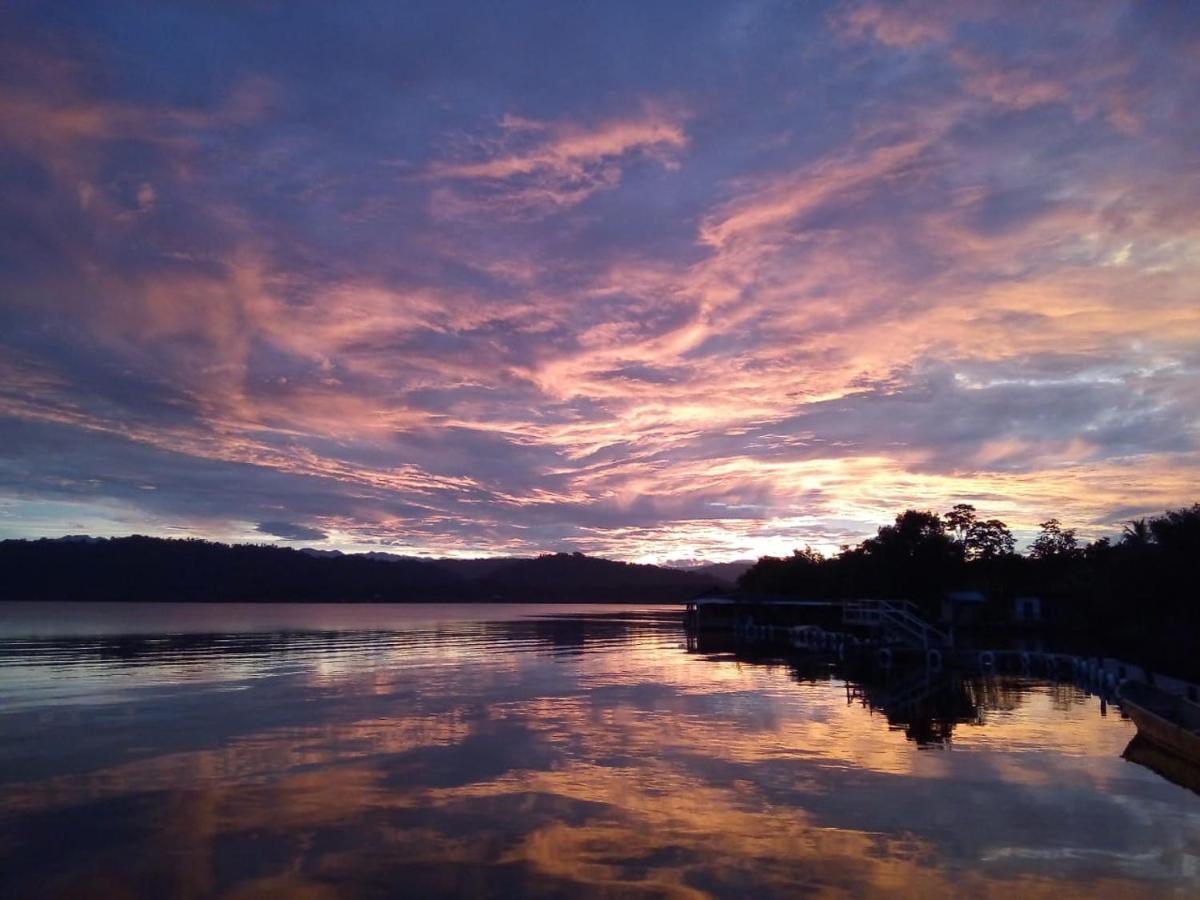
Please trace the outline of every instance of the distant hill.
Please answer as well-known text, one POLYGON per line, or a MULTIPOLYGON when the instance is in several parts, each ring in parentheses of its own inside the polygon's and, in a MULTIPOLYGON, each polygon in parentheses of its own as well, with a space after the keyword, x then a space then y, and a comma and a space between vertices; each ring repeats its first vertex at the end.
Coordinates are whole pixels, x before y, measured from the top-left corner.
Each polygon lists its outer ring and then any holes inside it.
POLYGON ((339 558, 352 556, 356 558, 389 562, 420 562, 433 564, 444 570, 470 580, 480 579, 499 569, 517 562, 526 561, 527 557, 447 558, 419 557, 379 551, 371 551, 353 554, 347 554, 335 549, 302 548, 298 551, 309 556, 324 558, 339 558))
POLYGON ((515 562, 497 569, 478 582, 484 594, 492 599, 515 600, 532 595, 560 601, 600 601, 614 596, 639 600, 682 600, 704 593, 727 589, 727 584, 709 575, 650 565, 639 565, 574 554, 559 553, 515 562))
POLYGON ((432 560, 435 564, 468 580, 477 580, 485 578, 506 567, 528 561, 528 558, 512 557, 494 557, 490 558, 456 559, 452 558, 443 558, 432 560))
POLYGON ((558 554, 529 559, 424 560, 385 554, 342 554, 335 551, 305 551, 266 545, 228 545, 192 539, 168 539, 136 536, 110 539, 10 540, 0 542, 0 600, 192 601, 203 602, 376 602, 443 601, 576 602, 677 601, 711 591, 728 589, 728 584, 708 574, 644 565, 634 565, 576 554, 558 554))
POLYGON ((385 562, 344 555, 333 557, 316 556, 293 549, 259 545, 227 545, 191 539, 168 539, 134 536, 85 542, 7 540, 0 543, 0 598, 31 600, 234 601, 443 600, 463 599, 468 592, 462 579, 428 562, 385 562))
POLYGON ((738 578, 756 564, 754 560, 735 560, 726 562, 690 561, 668 562, 667 567, 689 572, 707 575, 732 585, 736 584, 738 578))

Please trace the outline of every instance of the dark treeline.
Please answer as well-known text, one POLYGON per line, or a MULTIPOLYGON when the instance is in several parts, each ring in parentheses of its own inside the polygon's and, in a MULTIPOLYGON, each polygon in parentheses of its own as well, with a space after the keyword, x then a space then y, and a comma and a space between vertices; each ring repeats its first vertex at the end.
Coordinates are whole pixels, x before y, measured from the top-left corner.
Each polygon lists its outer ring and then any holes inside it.
POLYGON ((1103 538, 1084 545, 1055 518, 1042 523, 1041 531, 1025 555, 1016 553, 1013 536, 1003 521, 981 518, 971 505, 960 504, 944 515, 909 509, 857 547, 846 547, 829 559, 806 547, 787 558, 763 557, 739 579, 739 587, 745 592, 819 598, 883 597, 912 600, 933 616, 944 591, 979 590, 988 598, 982 621, 993 624, 1006 623, 1013 598, 1028 595, 1042 597, 1048 623, 1059 628, 1136 640, 1167 640, 1196 646, 1200 614, 1200 504, 1128 523, 1118 540, 1103 538))
POLYGON ((551 554, 532 559, 490 561, 488 565, 464 566, 452 561, 405 559, 380 560, 354 555, 326 557, 288 548, 258 545, 227 545, 193 539, 168 539, 136 536, 110 539, 0 541, 0 599, 49 601, 352 602, 466 601, 554 602, 670 602, 729 586, 709 576, 653 566, 629 564, 574 554, 551 554))

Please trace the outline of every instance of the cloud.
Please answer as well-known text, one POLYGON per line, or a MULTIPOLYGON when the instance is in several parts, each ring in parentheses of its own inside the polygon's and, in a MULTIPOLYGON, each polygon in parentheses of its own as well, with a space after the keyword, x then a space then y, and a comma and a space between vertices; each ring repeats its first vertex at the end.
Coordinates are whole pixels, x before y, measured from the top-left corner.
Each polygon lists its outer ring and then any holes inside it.
POLYGON ((950 33, 952 17, 935 13, 927 5, 903 4, 857 3, 834 18, 838 25, 848 36, 861 39, 871 39, 892 47, 909 48, 947 39, 950 33))
MULTIPOLYGON (((402 552, 529 552, 566 546, 630 558, 751 557, 808 542, 829 550, 867 535, 906 504, 937 509, 964 498, 1024 529, 1052 514, 1097 534, 1123 510, 1191 502, 1199 465, 1194 384, 1200 367, 1200 182, 1193 164, 1197 101, 1194 24, 1171 16, 1081 6, 1054 21, 981 3, 940 9, 851 4, 826 12, 801 5, 737 17, 698 7, 684 28, 644 12, 574 11, 558 42, 533 41, 522 16, 484 29, 522 54, 458 51, 484 34, 448 7, 384 43, 360 20, 337 11, 293 13, 355 61, 334 76, 278 36, 282 10, 238 18, 261 52, 228 66, 183 47, 163 57, 165 20, 103 27, 65 7, 71 25, 16 17, 0 91, 0 231, 6 291, 0 301, 0 496, 45 531, 56 515, 104 534, 143 530, 255 539, 262 524, 304 523, 343 549, 388 545, 402 552), (545 71, 584 71, 589 78, 546 79, 545 71)), ((224 33, 226 12, 178 10, 193 34, 224 33)), ((23 534, 17 512, 0 527, 23 534)))
POLYGON ((610 190, 620 184, 624 168, 641 160, 650 160, 670 169, 677 167, 676 154, 687 146, 687 137, 677 119, 650 108, 641 116, 606 121, 589 127, 570 121, 548 123, 507 116, 501 122, 501 137, 482 143, 483 160, 436 162, 427 169, 429 179, 452 182, 474 182, 472 191, 442 187, 433 194, 434 214, 452 218, 485 211, 518 218, 537 217, 578 205, 599 191, 610 190))
POLYGON ((256 531, 269 535, 282 538, 288 541, 325 541, 328 537, 327 533, 319 529, 295 523, 276 521, 260 522, 256 527, 256 531))

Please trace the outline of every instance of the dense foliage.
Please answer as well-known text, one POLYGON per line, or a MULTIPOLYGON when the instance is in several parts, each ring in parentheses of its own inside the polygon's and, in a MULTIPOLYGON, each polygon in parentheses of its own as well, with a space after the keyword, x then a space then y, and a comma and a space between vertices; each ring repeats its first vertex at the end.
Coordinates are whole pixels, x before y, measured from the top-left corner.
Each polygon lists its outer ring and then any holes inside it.
POLYGON ((968 589, 980 590, 988 597, 987 619, 1004 622, 1014 597, 1034 594, 1042 598, 1051 624, 1103 633, 1119 631, 1129 635, 1165 635, 1191 640, 1200 625, 1200 504, 1129 523, 1118 541, 1103 538, 1081 547, 1074 531, 1055 519, 1046 520, 1025 556, 1015 553, 1012 533, 999 519, 979 519, 974 508, 962 503, 944 515, 909 509, 856 548, 846 547, 829 559, 807 547, 786 558, 763 557, 738 580, 745 592, 818 598, 891 597, 913 600, 932 611, 944 591, 968 589))

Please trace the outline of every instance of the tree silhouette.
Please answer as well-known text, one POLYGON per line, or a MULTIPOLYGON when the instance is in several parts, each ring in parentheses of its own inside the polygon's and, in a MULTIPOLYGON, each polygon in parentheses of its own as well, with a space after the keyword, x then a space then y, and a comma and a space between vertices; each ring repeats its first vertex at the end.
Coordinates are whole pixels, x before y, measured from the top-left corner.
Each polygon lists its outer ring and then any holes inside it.
POLYGON ((965 545, 972 529, 977 523, 976 509, 973 505, 962 503, 955 505, 944 517, 945 526, 953 532, 959 543, 965 545))
POLYGON ((1062 529, 1060 521, 1056 518, 1052 518, 1040 524, 1041 531, 1030 547, 1030 556, 1034 559, 1046 559, 1068 557, 1073 556, 1078 550, 1075 529, 1062 529))
POLYGON ((964 548, 947 534, 941 517, 929 511, 907 510, 896 517, 894 525, 880 527, 875 537, 863 541, 861 548, 870 576, 866 582, 883 595, 900 595, 932 606, 942 592, 954 583, 964 557, 964 548))
POLYGON ((863 546, 870 554, 915 558, 921 556, 951 556, 955 553, 954 542, 947 534, 941 517, 931 512, 910 509, 898 515, 893 525, 880 527, 875 538, 870 538, 863 542, 863 546))
POLYGON ((1073 635, 1073 640, 1102 641, 1112 654, 1127 652, 1154 666, 1167 660, 1181 677, 1200 679, 1200 604, 1195 586, 1200 583, 1200 504, 1166 511, 1161 515, 1127 523, 1124 536, 1116 543, 1103 536, 1083 547, 1073 531, 1055 518, 1047 519, 1026 555, 1017 554, 1012 533, 1000 519, 983 519, 967 504, 959 504, 943 517, 909 509, 857 547, 846 547, 828 560, 806 549, 783 559, 763 557, 738 580, 743 590, 817 598, 903 598, 922 603, 947 588, 968 587, 980 590, 988 598, 985 620, 995 624, 1005 622, 1012 598, 1032 593, 1043 598, 1044 627, 1073 635))
POLYGON ((1200 502, 1191 507, 1167 511, 1163 516, 1154 518, 1149 523, 1149 530, 1155 544, 1168 550, 1185 553, 1190 549, 1200 546, 1200 502))
POLYGON ((1152 536, 1147 519, 1143 518, 1129 521, 1124 525, 1121 542, 1127 546, 1142 547, 1151 542, 1152 536))
POLYGON ((991 559, 1012 554, 1015 548, 1015 539, 1005 523, 997 519, 990 519, 983 522, 976 522, 971 525, 965 540, 966 555, 970 559, 991 559))

